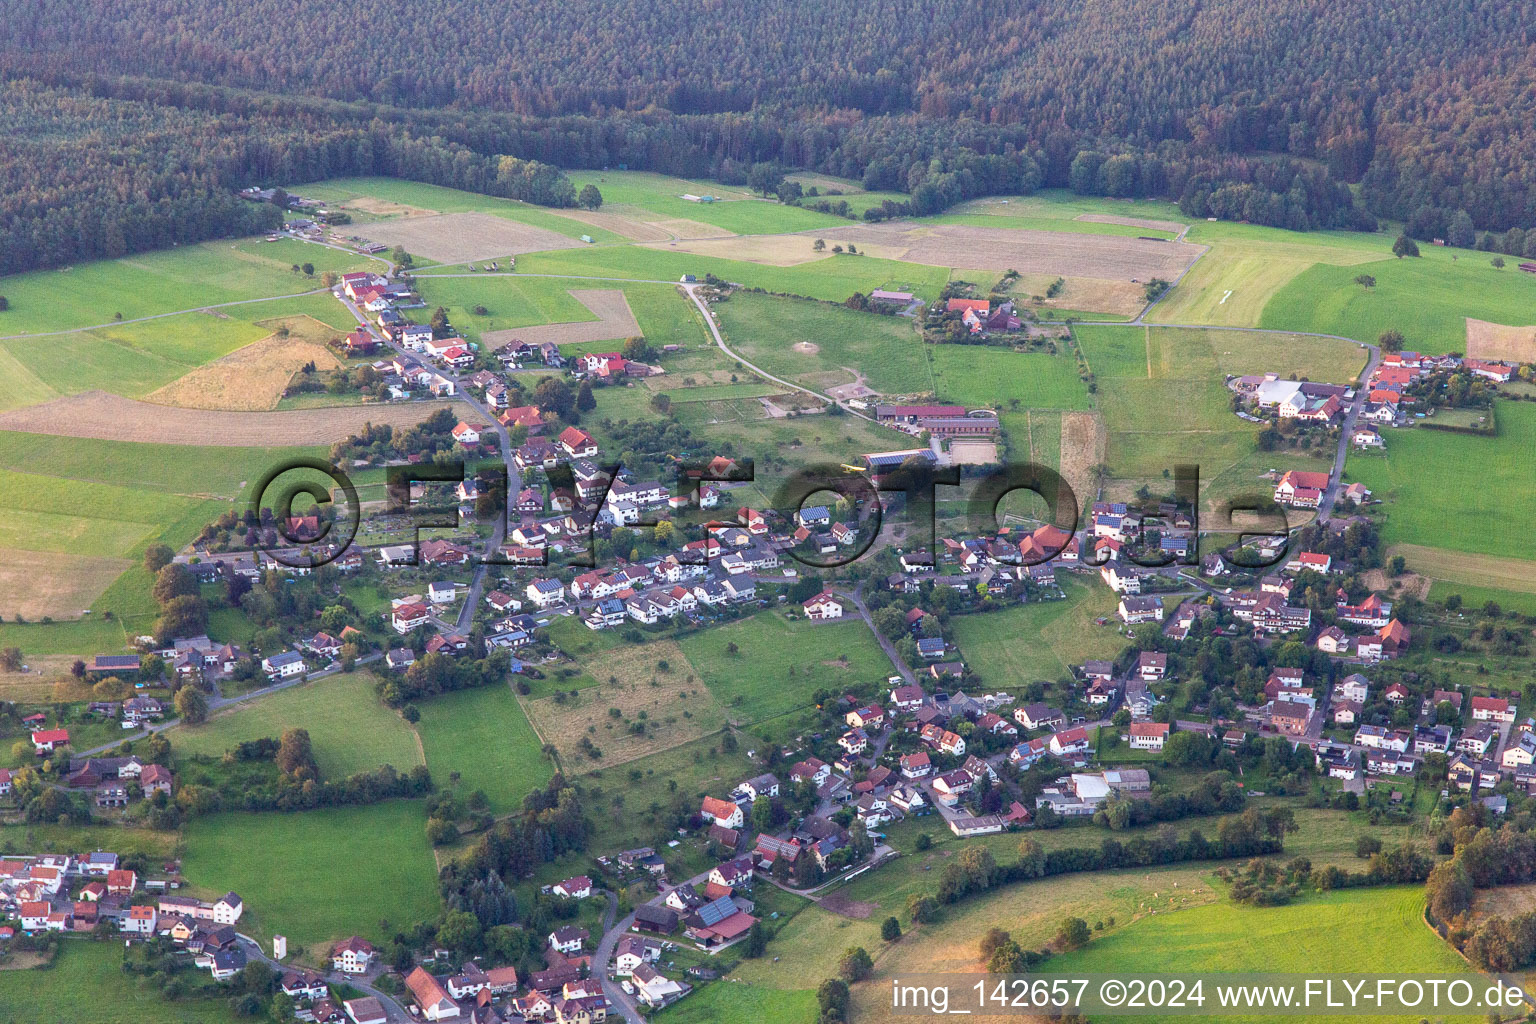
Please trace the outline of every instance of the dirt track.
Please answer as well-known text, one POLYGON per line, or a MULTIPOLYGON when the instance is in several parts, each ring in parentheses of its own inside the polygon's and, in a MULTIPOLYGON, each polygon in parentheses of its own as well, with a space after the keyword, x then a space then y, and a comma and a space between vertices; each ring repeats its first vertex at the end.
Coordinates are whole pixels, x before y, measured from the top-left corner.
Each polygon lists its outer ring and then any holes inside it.
POLYGON ((1206 248, 1188 243, 1146 240, 1132 237, 950 225, 927 226, 900 221, 877 225, 838 227, 813 232, 819 237, 903 250, 898 258, 928 265, 1002 271, 1013 268, 1023 273, 1041 273, 1122 280, 1176 279, 1206 248))
POLYGON ((642 335, 642 331, 621 289, 575 289, 568 293, 597 316, 598 320, 542 325, 487 332, 482 335, 482 341, 494 351, 514 341, 522 341, 537 345, 549 342, 559 345, 623 339, 642 335))
POLYGON ((382 404, 274 412, 220 411, 166 407, 97 391, 91 391, 0 414, 0 429, 61 436, 208 447, 276 447, 328 445, 352 435, 366 423, 413 426, 440 408, 453 406, 460 416, 475 417, 470 407, 450 401, 382 404))

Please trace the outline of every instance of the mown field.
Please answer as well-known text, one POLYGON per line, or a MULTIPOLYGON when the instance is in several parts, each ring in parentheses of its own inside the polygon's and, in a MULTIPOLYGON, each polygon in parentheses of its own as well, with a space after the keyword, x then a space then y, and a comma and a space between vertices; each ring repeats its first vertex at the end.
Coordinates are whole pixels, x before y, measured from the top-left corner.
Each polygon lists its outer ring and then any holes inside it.
POLYGON ((377 942, 394 930, 379 926, 382 918, 397 926, 434 916, 439 906, 434 861, 425 833, 425 815, 420 801, 397 800, 369 806, 332 808, 296 813, 227 813, 195 820, 185 825, 184 875, 197 892, 214 895, 232 889, 247 899, 240 930, 265 942, 276 932, 289 936, 291 954, 297 944, 307 947, 309 960, 323 953, 331 943, 357 933, 377 942))
POLYGON ((1201 323, 1222 326, 1258 326, 1270 300, 1300 274, 1317 263, 1350 269, 1349 279, 1362 271, 1375 273, 1373 266, 1359 266, 1389 259, 1393 235, 1335 231, 1295 232, 1247 224, 1195 221, 1185 240, 1210 247, 1173 291, 1149 313, 1153 323, 1201 323))
POLYGON ((503 685, 440 695, 420 703, 421 720, 416 724, 436 786, 452 790, 465 797, 480 789, 489 797, 493 813, 506 814, 520 807, 523 796, 545 784, 555 771, 541 751, 541 745, 511 690, 503 685))
POLYGON ((766 611, 748 619, 685 638, 680 645, 691 663, 732 720, 751 724, 811 706, 813 691, 822 688, 835 691, 844 683, 886 678, 894 671, 869 629, 858 619, 820 624, 801 619, 790 621, 777 611, 766 611), (738 647, 734 655, 726 650, 732 642, 738 647))
POLYGON ((689 220, 713 226, 735 234, 760 234, 796 231, 846 223, 842 218, 781 204, 775 200, 759 200, 744 189, 711 182, 687 180, 650 172, 605 170, 572 172, 571 178, 578 190, 587 183, 595 184, 604 197, 604 208, 645 222, 657 222, 673 219, 689 220), (684 194, 716 196, 718 200, 710 203, 696 202, 681 198, 684 194))
POLYGON ((233 707, 196 726, 179 726, 166 733, 175 754, 219 756, 242 741, 279 736, 286 727, 301 727, 308 730, 322 777, 333 781, 389 763, 402 772, 424 762, 412 727, 379 700, 373 688, 378 678, 366 671, 333 675, 233 707))
POLYGON ((1503 401, 1497 404, 1498 435, 1490 437, 1417 429, 1388 431, 1386 458, 1359 458, 1348 462, 1350 475, 1372 489, 1374 496, 1387 502, 1382 538, 1389 544, 1404 543, 1518 560, 1536 559, 1536 540, 1524 526, 1531 492, 1528 453, 1536 442, 1536 409, 1527 403, 1503 401))

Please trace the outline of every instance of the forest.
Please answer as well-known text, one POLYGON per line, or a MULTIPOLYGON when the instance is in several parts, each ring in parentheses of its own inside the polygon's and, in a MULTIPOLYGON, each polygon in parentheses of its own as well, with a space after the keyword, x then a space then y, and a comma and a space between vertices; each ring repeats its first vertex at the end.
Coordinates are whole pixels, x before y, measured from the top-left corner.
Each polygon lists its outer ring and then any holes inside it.
POLYGON ((571 201, 559 168, 625 166, 741 184, 758 162, 861 179, 867 187, 908 192, 913 213, 929 213, 980 194, 1066 186, 1084 194, 1178 199, 1187 212, 1302 229, 1373 227, 1375 217, 1445 222, 1463 213, 1484 232, 1536 227, 1536 18, 1525 5, 1479 0, 1321 4, 1308 0, 1105 3, 900 0, 874 8, 837 0, 675 6, 608 0, 575 6, 464 0, 381 10, 386 31, 360 31, 349 19, 312 16, 290 33, 291 9, 272 0, 155 0, 129 5, 42 0, 12 12, 0 54, 7 145, 0 153, 0 249, 8 271, 250 228, 219 192, 241 184, 306 181, 333 173, 383 173, 563 206, 571 201), (501 157, 527 162, 508 172, 501 157))

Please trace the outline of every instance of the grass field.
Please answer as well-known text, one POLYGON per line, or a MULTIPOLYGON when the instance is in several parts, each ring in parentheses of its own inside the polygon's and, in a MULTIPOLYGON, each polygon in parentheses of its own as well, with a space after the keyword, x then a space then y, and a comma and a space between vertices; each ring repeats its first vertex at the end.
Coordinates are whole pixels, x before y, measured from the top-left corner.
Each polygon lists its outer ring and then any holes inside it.
POLYGON ((1093 619, 1114 614, 1115 596, 1098 584, 1069 579, 1064 581, 1067 600, 1036 602, 982 615, 956 616, 951 620, 954 638, 967 665, 985 681, 982 685, 989 690, 1019 688, 1032 681, 1052 681, 1070 675, 1072 667, 1092 658, 1112 658, 1126 643, 1113 625, 1096 626, 1093 619))
POLYGON ((464 797, 480 789, 489 797, 493 813, 504 814, 516 809, 526 794, 547 783, 554 770, 510 688, 496 685, 441 695, 420 703, 421 718, 417 726, 435 784, 441 789, 452 789, 464 797), (451 777, 455 771, 460 777, 457 783, 451 777))
POLYGON ((1402 330, 1409 348, 1432 353, 1465 352, 1467 316, 1507 324, 1529 323, 1531 306, 1536 302, 1536 280, 1510 266, 1501 270, 1491 267, 1489 253, 1422 245, 1422 258, 1390 259, 1363 267, 1318 265, 1304 271, 1275 293, 1264 309, 1258 325, 1290 330, 1321 331, 1373 342, 1386 329, 1402 330), (1376 286, 1367 290, 1353 281, 1363 271, 1376 277, 1376 286))
POLYGON ((61 1021, 90 1021, 96 1024, 226 1024, 237 1019, 225 998, 192 999, 169 1003, 155 986, 142 987, 121 970, 123 950, 117 942, 99 943, 80 938, 64 941, 51 967, 26 970, 0 970, 0 1010, 11 1024, 56 1024, 61 1021))
POLYGON ((1480 609, 1490 600, 1506 610, 1514 610, 1527 615, 1536 615, 1536 593, 1514 591, 1487 586, 1436 579, 1431 586, 1428 597, 1431 602, 1442 602, 1452 594, 1460 595, 1464 607, 1471 609, 1480 609))
MULTIPOLYGON (((1422 921, 1424 895, 1421 887, 1387 887, 1327 893, 1276 908, 1247 908, 1226 902, 1148 917, 1094 939, 1085 949, 1054 958, 1044 966, 1048 973, 1070 976, 1077 972, 1110 973, 1135 963, 1137 971, 1165 974, 1200 971, 1241 971, 1282 973, 1343 972, 1370 974, 1473 974, 1465 962, 1422 921), (1353 941, 1341 944, 1336 939, 1347 931, 1353 941)), ((1206 1019, 1233 1020, 1256 1019, 1217 1014, 1206 1019)), ((1377 1020, 1381 1017, 1364 1016, 1338 1019, 1377 1020)), ((1180 1016, 1166 1019, 1190 1020, 1195 1018, 1180 1016)))
POLYGON ((767 1020, 784 1021, 809 1021, 815 1019, 818 1011, 815 991, 796 991, 770 988, 740 982, 733 978, 712 984, 651 1018, 663 1024, 752 1024, 767 1020))
POLYGON ((1382 538, 1389 544, 1410 544, 1517 560, 1536 559, 1536 540, 1523 525, 1530 492, 1527 455, 1536 441, 1536 409, 1524 402, 1498 402, 1496 438, 1417 429, 1389 431, 1386 459, 1354 459, 1347 465, 1351 475, 1372 489, 1374 497, 1388 502, 1382 538))
POLYGON ((126 856, 134 854, 150 858, 169 858, 175 855, 180 839, 178 833, 106 825, 84 826, 36 823, 27 825, 0 825, 0 853, 52 852, 85 853, 100 849, 109 849, 126 856))
POLYGON ((643 763, 617 767, 595 766, 578 777, 582 786, 602 789, 601 795, 592 799, 594 834, 588 846, 593 850, 622 849, 652 842, 657 836, 658 826, 650 808, 664 809, 679 795, 693 805, 705 794, 723 796, 740 781, 762 771, 761 763, 747 759, 742 743, 732 752, 723 749, 721 734, 715 734, 651 755, 643 763))
POLYGON ((705 181, 692 181, 649 172, 604 170, 571 172, 571 177, 578 190, 587 183, 595 184, 604 197, 604 209, 649 222, 682 219, 713 225, 735 234, 763 234, 804 230, 822 226, 847 223, 845 219, 755 198, 744 189, 705 181), (716 196, 718 201, 710 203, 696 202, 681 198, 684 194, 716 196))
POLYGON ((334 780, 389 764, 403 772, 424 762, 413 729, 395 712, 382 704, 373 690, 377 678, 365 671, 334 675, 230 708, 198 726, 179 726, 165 733, 177 755, 202 754, 217 757, 242 741, 279 736, 287 726, 307 728, 323 778, 334 780))
POLYGON ((298 813, 226 814, 195 820, 186 826, 183 872, 197 892, 211 894, 233 889, 247 901, 240 929, 264 941, 276 933, 287 934, 291 944, 308 947, 310 960, 326 951, 328 943, 357 933, 377 942, 396 928, 434 915, 438 907, 434 861, 425 833, 425 815, 420 802, 396 800, 370 806, 333 808, 298 813), (388 919, 393 927, 387 931, 379 926, 380 919, 388 919))
POLYGON ((1044 352, 1023 353, 1001 348, 957 345, 929 346, 933 377, 939 398, 973 407, 983 407, 1000 404, 1003 410, 1036 409, 1085 410, 1091 408, 1090 398, 1071 357, 1065 354, 1052 355, 1044 352))
POLYGON ((845 682, 885 679, 894 670, 863 621, 815 624, 803 619, 789 621, 777 612, 771 611, 683 639, 682 649, 707 686, 734 721, 758 722, 810 706, 812 693, 820 687, 835 690, 845 682), (737 654, 726 653, 728 643, 737 644, 737 654))
POLYGON ((1110 493, 1126 497, 1142 483, 1159 492, 1169 487, 1167 475, 1177 463, 1199 465, 1204 513, 1213 514, 1224 500, 1263 491, 1259 475, 1272 468, 1326 469, 1327 461, 1288 451, 1265 453, 1256 450, 1256 427, 1234 417, 1223 379, 1226 374, 1249 373, 1271 366, 1315 380, 1352 380, 1364 363, 1361 350, 1347 342, 1328 342, 1278 333, 1272 335, 1183 328, 1079 327, 1074 332, 1097 382, 1097 400, 1108 434, 1105 457, 1113 478, 1110 493))
POLYGON ((540 324, 595 320, 592 312, 570 295, 569 288, 590 286, 590 282, 562 281, 557 279, 496 276, 447 277, 425 274, 417 278, 423 298, 431 308, 443 305, 459 335, 476 340, 485 332, 540 324), (488 310, 484 316, 470 312, 478 305, 488 310))
POLYGON ((927 298, 935 297, 949 276, 945 268, 859 255, 841 254, 790 268, 743 261, 693 255, 680 251, 632 246, 596 246, 590 248, 531 254, 518 259, 518 272, 574 276, 591 276, 673 282, 683 275, 713 273, 726 280, 767 290, 842 302, 857 290, 866 294, 875 289, 905 290, 927 298))
POLYGON ((117 313, 128 319, 255 298, 294 294, 320 288, 319 273, 381 266, 365 257, 289 240, 273 243, 246 240, 209 242, 51 271, 38 271, 4 278, 2 285, 11 307, 0 316, 0 336, 49 332, 112 322, 117 313), (308 261, 316 266, 315 279, 293 273, 290 266, 308 261))
POLYGON ((909 319, 861 312, 819 303, 739 292, 716 307, 719 326, 730 347, 770 373, 821 391, 835 384, 851 382, 862 372, 871 388, 885 394, 931 393, 935 384, 924 359, 923 344, 909 319))
MULTIPOLYGON (((1239 223, 1194 221, 1186 240, 1211 247, 1173 291, 1149 314, 1150 321, 1166 323, 1203 323, 1218 326, 1259 326, 1266 307, 1275 294, 1314 264, 1329 264, 1339 268, 1390 259, 1391 235, 1335 231, 1297 232, 1239 223)), ((1349 272, 1349 278, 1368 268, 1359 267, 1349 272)))

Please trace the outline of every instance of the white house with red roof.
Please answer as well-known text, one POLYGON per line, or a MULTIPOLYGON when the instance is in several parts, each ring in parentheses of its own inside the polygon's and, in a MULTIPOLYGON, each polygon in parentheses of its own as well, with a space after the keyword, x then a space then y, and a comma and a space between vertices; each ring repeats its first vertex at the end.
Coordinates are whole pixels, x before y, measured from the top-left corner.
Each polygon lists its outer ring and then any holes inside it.
POLYGON ((331 958, 333 969, 342 973, 355 974, 364 974, 370 969, 377 954, 375 948, 367 941, 358 936, 354 936, 333 948, 331 958))
POLYGON ((1330 477, 1328 473, 1291 470, 1285 473, 1277 484, 1273 496, 1277 503, 1294 507, 1316 508, 1320 502, 1322 493, 1328 487, 1330 477))
POLYGON ((700 814, 706 821, 728 828, 740 828, 744 823, 744 816, 740 806, 735 802, 706 795, 702 800, 700 814))
POLYGON ((457 442, 463 445, 479 444, 483 426, 470 424, 461 421, 453 428, 452 435, 457 442))
POLYGON ((589 876, 579 875, 561 881, 552 886, 551 891, 554 895, 566 898, 577 899, 586 899, 591 895, 593 883, 589 876))
POLYGON ((1166 723, 1142 722, 1131 722, 1128 732, 1129 745, 1132 749, 1143 750, 1162 751, 1171 727, 1166 723))
POLYGON ((557 438, 557 442, 564 451, 573 458, 588 457, 596 455, 598 451, 598 447, 592 437, 586 432, 577 427, 572 426, 565 428, 557 438))
POLYGON ((1515 705, 1503 698, 1488 696, 1473 696, 1471 700, 1471 711, 1473 720, 1482 721, 1513 722, 1515 717, 1515 705))
POLYGON ((1064 731, 1055 733, 1050 737, 1049 748, 1052 754, 1059 757, 1085 753, 1090 749, 1090 743, 1087 731, 1084 727, 1079 726, 1064 731))
POLYGON ((1331 556, 1322 553, 1302 552, 1285 565, 1285 571, 1298 574, 1303 571, 1313 571, 1325 574, 1331 573, 1332 563, 1331 556))
POLYGON ((40 730, 32 732, 31 737, 36 753, 41 754, 52 752, 58 747, 68 745, 71 740, 68 729, 56 729, 40 730))
POLYGON ((588 374, 607 378, 623 374, 628 363, 618 352, 609 353, 590 353, 577 357, 577 366, 588 374))
POLYGON ((843 607, 829 591, 823 591, 804 603, 803 609, 808 619, 823 620, 841 618, 844 614, 843 607))
POLYGON ((427 623, 430 618, 430 610, 425 604, 417 603, 408 603, 394 609, 391 615, 391 623, 396 632, 400 634, 405 634, 427 623))

